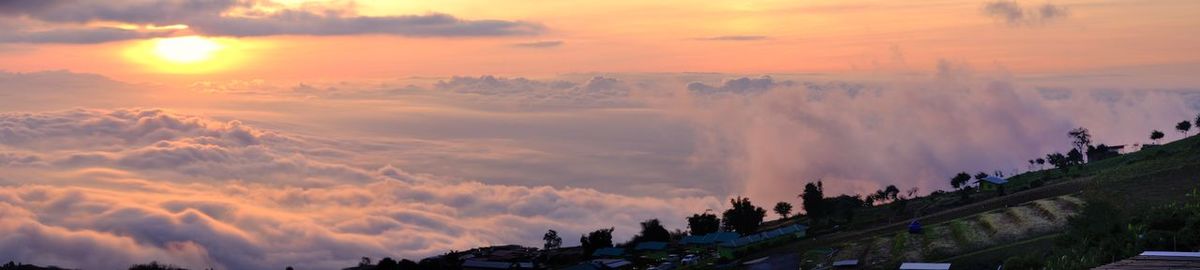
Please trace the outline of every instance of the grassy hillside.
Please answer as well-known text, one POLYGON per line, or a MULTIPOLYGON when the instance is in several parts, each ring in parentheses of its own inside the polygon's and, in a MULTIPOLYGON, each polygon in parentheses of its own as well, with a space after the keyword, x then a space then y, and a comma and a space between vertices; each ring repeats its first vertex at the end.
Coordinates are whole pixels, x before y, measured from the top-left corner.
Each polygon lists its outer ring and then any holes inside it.
MULTIPOLYGON (((901 208, 881 206, 863 209, 856 213, 857 219, 840 230, 759 253, 754 256, 835 249, 834 259, 858 259, 872 269, 886 269, 904 261, 946 261, 955 263, 958 269, 985 267, 992 268, 1015 256, 1025 255, 1044 256, 1063 246, 1060 242, 1063 230, 1072 230, 1067 221, 1079 212, 1083 205, 1095 202, 1116 206, 1116 220, 1140 220, 1140 214, 1167 205, 1184 201, 1189 193, 1200 188, 1200 138, 1190 137, 1181 140, 1104 160, 1089 163, 1064 170, 1053 168, 1023 173, 1009 178, 1011 194, 1000 197, 990 194, 974 194, 970 204, 962 205, 955 193, 940 194, 914 199, 901 208), (924 235, 913 235, 905 232, 905 226, 913 217, 928 225, 924 235)), ((1125 251, 1137 249, 1136 244, 1125 251)))

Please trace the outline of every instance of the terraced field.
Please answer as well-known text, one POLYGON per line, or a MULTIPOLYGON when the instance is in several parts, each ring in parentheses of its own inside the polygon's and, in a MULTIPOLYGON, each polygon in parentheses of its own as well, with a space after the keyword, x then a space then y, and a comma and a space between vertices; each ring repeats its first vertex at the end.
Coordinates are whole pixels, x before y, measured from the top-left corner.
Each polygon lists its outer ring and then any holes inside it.
POLYGON ((858 259, 866 265, 885 265, 905 261, 934 261, 947 258, 954 255, 967 253, 1024 239, 1028 239, 1055 233, 1067 226, 1067 219, 1078 212, 1083 201, 1073 195, 1063 195, 1024 203, 1016 206, 996 209, 986 212, 949 221, 925 226, 923 234, 910 234, 905 231, 838 244, 839 251, 835 256, 835 260, 858 259))

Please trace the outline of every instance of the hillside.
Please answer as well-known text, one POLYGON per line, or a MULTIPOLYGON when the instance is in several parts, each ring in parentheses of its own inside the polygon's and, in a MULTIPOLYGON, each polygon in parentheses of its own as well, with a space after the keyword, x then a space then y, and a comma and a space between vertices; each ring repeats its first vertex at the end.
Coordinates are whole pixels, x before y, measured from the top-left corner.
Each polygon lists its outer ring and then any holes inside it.
MULTIPOLYGON (((1162 206, 1184 201, 1189 193, 1200 187, 1200 182, 1194 177, 1200 174, 1200 138, 1189 137, 1165 145, 1148 147, 1143 150, 1062 170, 1056 168, 1033 171, 1010 177, 1010 187, 1017 191, 1003 196, 973 195, 974 203, 954 206, 945 202, 954 200, 958 195, 948 193, 913 199, 901 213, 889 217, 892 222, 879 222, 872 225, 865 221, 854 222, 844 229, 749 254, 744 258, 773 257, 800 257, 799 261, 812 261, 805 265, 807 269, 836 260, 857 259, 868 269, 892 269, 901 261, 953 262, 957 270, 982 267, 994 268, 1010 257, 1029 254, 1049 254, 1064 230, 1068 230, 1068 220, 1079 213, 1085 204, 1096 202, 1115 206, 1123 220, 1130 220, 1136 215, 1162 206), (925 234, 909 234, 905 228, 914 218, 925 224, 925 234)), ((867 220, 884 220, 877 213, 885 211, 878 206, 858 211, 867 220)))

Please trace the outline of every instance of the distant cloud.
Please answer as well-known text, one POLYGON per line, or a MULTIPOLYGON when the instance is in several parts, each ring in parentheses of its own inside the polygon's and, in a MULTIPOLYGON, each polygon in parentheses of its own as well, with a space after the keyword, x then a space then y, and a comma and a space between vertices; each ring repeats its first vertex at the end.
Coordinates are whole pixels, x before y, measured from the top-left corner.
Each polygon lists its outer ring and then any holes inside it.
POLYGON ((313 35, 320 36, 370 34, 386 34, 416 37, 449 37, 531 35, 539 33, 545 29, 542 25, 528 22, 496 20, 463 20, 450 15, 437 14, 378 17, 348 17, 324 15, 306 11, 283 11, 262 18, 238 17, 213 17, 185 22, 198 32, 209 35, 228 36, 313 35))
POLYGON ((258 9, 260 5, 277 5, 269 1, 218 0, 214 1, 187 0, 165 1, 124 0, 100 2, 55 0, 38 1, 24 0, 0 1, 0 18, 29 18, 28 22, 10 23, 13 31, 0 35, 0 42, 15 43, 96 43, 163 36, 171 32, 110 28, 89 26, 93 21, 117 22, 141 25, 187 25, 191 31, 207 35, 245 37, 249 36, 302 35, 326 36, 341 35, 379 34, 415 37, 469 37, 535 35, 544 31, 544 26, 534 22, 499 20, 468 20, 445 14, 404 15, 400 16, 356 16, 351 7, 315 8, 308 6, 301 8, 286 8, 267 11, 258 9), (232 15, 233 10, 250 10, 232 15))
POLYGON ((745 77, 724 81, 720 86, 714 86, 699 82, 692 82, 687 85, 687 89, 693 93, 704 94, 717 94, 721 93, 744 94, 757 93, 764 92, 773 88, 784 86, 790 86, 794 83, 790 81, 777 81, 769 76, 764 76, 757 78, 751 78, 745 77))
POLYGON ((6 31, 0 34, 0 43, 51 43, 74 44, 91 44, 125 40, 151 38, 168 36, 173 32, 169 31, 141 31, 107 27, 95 27, 92 28, 56 29, 41 31, 26 32, 18 30, 14 31, 6 31))
POLYGON ((551 48, 563 46, 564 42, 562 41, 555 40, 553 41, 541 41, 521 43, 518 43, 511 45, 515 47, 528 48, 551 48))
POLYGON ((720 36, 706 37, 696 38, 696 40, 719 41, 749 41, 764 40, 770 38, 766 36, 752 35, 730 35, 728 36, 720 36))
POLYGON ((988 16, 998 20, 1003 21, 1012 26, 1033 25, 1040 25, 1067 17, 1069 13, 1067 8, 1062 6, 1046 3, 1036 7, 1024 7, 1015 1, 997 0, 999 1, 989 2, 984 4, 983 9, 984 13, 988 16))

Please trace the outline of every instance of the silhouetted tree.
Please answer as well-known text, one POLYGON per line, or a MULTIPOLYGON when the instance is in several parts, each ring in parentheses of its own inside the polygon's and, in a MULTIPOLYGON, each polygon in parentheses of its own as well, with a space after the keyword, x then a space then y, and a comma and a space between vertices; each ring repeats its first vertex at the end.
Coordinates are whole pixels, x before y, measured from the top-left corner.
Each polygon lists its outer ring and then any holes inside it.
POLYGON ((1150 136, 1151 141, 1152 139, 1157 145, 1159 142, 1159 140, 1165 137, 1165 134, 1162 132, 1158 130, 1153 130, 1150 136))
POLYGON ((1195 120, 1195 125, 1193 126, 1200 127, 1200 114, 1198 114, 1195 119, 1194 122, 1195 120))
POLYGON ((1029 170, 1033 171, 1036 165, 1036 161, 1034 159, 1030 159, 1029 161, 1028 159, 1029 166, 1029 170))
POLYGON ((152 261, 151 263, 147 264, 137 264, 130 267, 129 270, 187 270, 187 269, 168 264, 161 264, 156 261, 152 261))
POLYGON ((402 259, 402 260, 398 262, 399 268, 399 269, 408 270, 412 270, 419 269, 419 265, 418 263, 408 259, 402 259))
POLYGON ((560 247, 562 242, 562 238, 558 236, 558 233, 554 230, 548 230, 548 232, 544 235, 543 239, 545 243, 544 244, 544 249, 547 250, 552 249, 556 249, 560 247))
POLYGON ((669 231, 664 227, 663 227, 658 219, 651 219, 641 223, 641 232, 633 238, 632 242, 650 242, 654 241, 661 242, 665 242, 670 241, 671 235, 669 231))
POLYGON ((1081 127, 1068 131, 1068 135, 1073 138, 1072 144, 1073 144, 1075 149, 1082 151, 1084 150, 1086 146, 1090 145, 1091 141, 1091 136, 1088 129, 1081 127))
POLYGON ((1182 121, 1177 124, 1176 127, 1177 130, 1184 134, 1184 137, 1187 137, 1187 132, 1191 129, 1192 125, 1190 122, 1186 121, 1182 121))
POLYGON ((1068 165, 1079 165, 1084 163, 1084 158, 1082 153, 1077 149, 1072 149, 1072 150, 1068 152, 1067 157, 1068 165))
POLYGON ((884 192, 885 196, 892 201, 896 201, 899 199, 899 195, 900 191, 895 185, 887 185, 889 186, 885 187, 884 192))
POLYGON ((703 235, 715 232, 720 229, 720 219, 714 214, 708 213, 695 214, 687 218, 688 226, 691 235, 703 235))
POLYGON ((859 195, 851 196, 842 194, 836 197, 826 199, 827 204, 829 205, 830 211, 829 216, 834 217, 839 217, 848 222, 852 221, 855 210, 864 206, 867 205, 863 198, 859 195))
POLYGON ((766 210, 760 207, 754 206, 748 198, 739 197, 731 200, 732 208, 727 210, 723 213, 723 227, 727 230, 735 231, 743 235, 747 235, 756 232, 766 214, 766 210))
POLYGON ((984 172, 979 172, 973 177, 977 180, 981 180, 989 176, 990 175, 984 172))
POLYGON ((379 260, 375 268, 377 270, 398 270, 401 268, 400 267, 397 262, 393 259, 389 257, 386 257, 380 260, 379 260))
POLYGON ((1042 158, 1037 158, 1036 161, 1039 166, 1039 170, 1040 169, 1046 164, 1046 160, 1042 158))
POLYGON ((368 257, 362 257, 360 261, 358 266, 371 266, 372 264, 372 260, 368 257))
POLYGON ((597 249, 601 248, 612 247, 612 233, 616 228, 610 228, 608 229, 602 229, 591 232, 586 235, 581 236, 580 242, 582 247, 584 248, 585 254, 589 255, 597 249))
POLYGON ((802 204, 807 216, 813 219, 820 219, 824 217, 827 211, 825 205, 823 191, 823 184, 820 180, 814 183, 810 182, 805 185, 803 192, 800 196, 803 199, 802 204))
POLYGON ((1048 163, 1057 168, 1063 171, 1064 173, 1068 171, 1070 166, 1070 162, 1066 156, 1060 153, 1051 153, 1053 154, 1048 154, 1046 159, 1048 163))
POLYGON ((971 177, 968 173, 964 172, 960 172, 954 176, 951 180, 951 184, 956 190, 966 186, 966 184, 970 181, 971 177))
POLYGON ((774 212, 781 216, 785 220, 791 212, 793 207, 790 203, 780 201, 774 207, 774 212))

